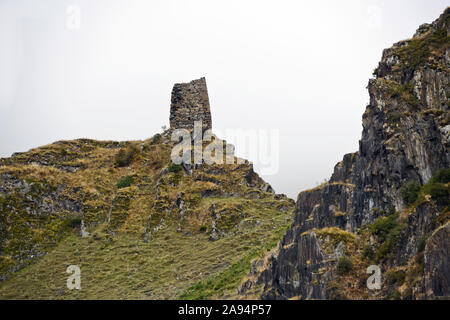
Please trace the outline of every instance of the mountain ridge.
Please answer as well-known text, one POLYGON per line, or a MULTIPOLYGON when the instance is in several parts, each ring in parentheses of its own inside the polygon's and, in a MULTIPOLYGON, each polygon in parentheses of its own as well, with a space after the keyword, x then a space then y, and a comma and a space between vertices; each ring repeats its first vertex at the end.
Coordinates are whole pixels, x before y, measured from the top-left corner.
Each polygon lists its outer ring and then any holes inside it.
POLYGON ((420 26, 412 39, 401 41, 383 51, 383 56, 368 85, 370 102, 363 115, 363 130, 358 152, 348 154, 336 165, 329 181, 314 189, 302 192, 298 195, 294 221, 276 250, 262 260, 253 262, 250 274, 239 290, 244 297, 255 296, 267 299, 343 299, 430 298, 438 296, 449 296, 449 281, 448 252, 439 258, 439 250, 445 251, 450 245, 448 240, 435 234, 448 232, 448 207, 450 154, 449 149, 450 130, 449 119, 449 52, 450 11, 448 7, 435 22, 420 26), (370 291, 366 286, 366 268, 374 264, 380 268, 384 285, 381 290, 370 291), (439 245, 430 246, 437 238, 441 239, 439 245))

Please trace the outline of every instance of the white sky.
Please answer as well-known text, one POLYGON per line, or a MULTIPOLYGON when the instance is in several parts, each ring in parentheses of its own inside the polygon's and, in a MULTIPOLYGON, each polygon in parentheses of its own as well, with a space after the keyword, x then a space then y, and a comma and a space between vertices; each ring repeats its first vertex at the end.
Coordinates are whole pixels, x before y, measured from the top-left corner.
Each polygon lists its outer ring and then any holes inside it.
POLYGON ((185 82, 205 75, 207 81, 214 129, 223 132, 229 129, 279 129, 279 169, 277 174, 263 177, 279 192, 295 198, 299 191, 312 187, 330 176, 334 166, 346 153, 357 151, 362 128, 361 117, 369 98, 366 88, 368 80, 381 57, 382 50, 403 39, 411 37, 420 24, 434 21, 449 4, 444 0, 354 1, 262 1, 206 0, 202 1, 150 0, 71 0, 0 0, 0 158, 62 139, 87 138, 107 140, 141 140, 152 136, 168 123, 171 90, 174 82, 185 82), (68 8, 71 4, 81 9, 80 29, 68 28, 68 8))

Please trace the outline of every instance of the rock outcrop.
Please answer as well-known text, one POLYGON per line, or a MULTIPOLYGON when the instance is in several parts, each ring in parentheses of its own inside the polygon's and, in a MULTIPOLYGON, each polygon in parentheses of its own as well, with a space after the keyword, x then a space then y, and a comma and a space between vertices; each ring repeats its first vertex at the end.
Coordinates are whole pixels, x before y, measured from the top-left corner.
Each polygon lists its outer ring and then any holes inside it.
POLYGON ((205 77, 187 83, 179 83, 174 85, 171 98, 170 119, 170 125, 171 129, 184 129, 193 130, 195 121, 202 121, 203 130, 212 129, 212 125, 210 107, 208 94, 205 77))
POLYGON ((272 256, 265 269, 249 276, 240 290, 244 297, 250 289, 260 286, 260 297, 267 299, 284 299, 296 297, 306 299, 351 298, 418 298, 448 295, 448 244, 444 237, 445 228, 430 237, 432 233, 449 219, 448 208, 448 169, 450 165, 449 83, 450 51, 449 47, 450 9, 447 9, 435 22, 420 27, 414 38, 394 44, 392 48, 384 50, 382 59, 368 85, 370 100, 362 119, 363 129, 358 152, 346 155, 335 167, 331 179, 326 183, 312 190, 301 192, 298 196, 294 221, 281 242, 277 254, 272 256), (388 282, 392 274, 402 274, 402 280, 395 284, 385 283, 382 290, 374 292, 367 289, 365 270, 371 263, 381 266, 384 281, 388 282), (352 266, 350 273, 339 272, 339 264, 345 262, 328 250, 331 242, 335 248, 344 245, 347 264, 352 266), (426 242, 427 248, 424 264, 422 249, 426 242), (410 193, 415 201, 407 201, 410 193), (330 233, 328 228, 336 228, 336 232, 330 233), (316 234, 326 234, 321 240, 316 234), (439 173, 439 178, 430 178, 439 173), (344 237, 348 233, 355 237, 344 237))
POLYGON ((425 251, 424 264, 425 269, 424 274, 426 294, 431 297, 436 296, 450 296, 450 221, 433 233, 427 243, 425 251))

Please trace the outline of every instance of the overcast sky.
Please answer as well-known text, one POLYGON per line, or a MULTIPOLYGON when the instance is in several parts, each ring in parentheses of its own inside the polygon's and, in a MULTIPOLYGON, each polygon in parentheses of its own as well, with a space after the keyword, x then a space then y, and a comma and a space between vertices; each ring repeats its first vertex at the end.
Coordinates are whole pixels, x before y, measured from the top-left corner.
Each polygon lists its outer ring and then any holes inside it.
POLYGON ((204 76, 208 86, 214 132, 234 129, 279 130, 279 169, 276 174, 263 177, 278 191, 295 198, 299 191, 315 186, 331 175, 334 165, 347 153, 356 151, 362 130, 361 117, 369 99, 366 88, 368 80, 381 57, 382 50, 403 39, 410 38, 420 24, 432 22, 442 13, 448 3, 444 0, 360 1, 259 1, 103 0, 68 1, 60 0, 0 0, 0 158, 56 141, 85 137, 106 140, 143 140, 161 131, 161 125, 168 125, 171 88, 175 82, 185 82, 204 76))

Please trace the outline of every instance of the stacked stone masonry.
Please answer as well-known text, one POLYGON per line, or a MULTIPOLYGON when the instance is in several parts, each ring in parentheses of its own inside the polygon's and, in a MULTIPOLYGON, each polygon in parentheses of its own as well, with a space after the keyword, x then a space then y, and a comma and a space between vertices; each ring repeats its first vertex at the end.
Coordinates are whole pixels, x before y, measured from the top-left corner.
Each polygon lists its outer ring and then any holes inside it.
POLYGON ((203 130, 212 129, 210 106, 205 77, 187 83, 179 83, 174 85, 171 97, 170 120, 170 127, 173 129, 184 129, 193 130, 195 121, 202 121, 203 130))

